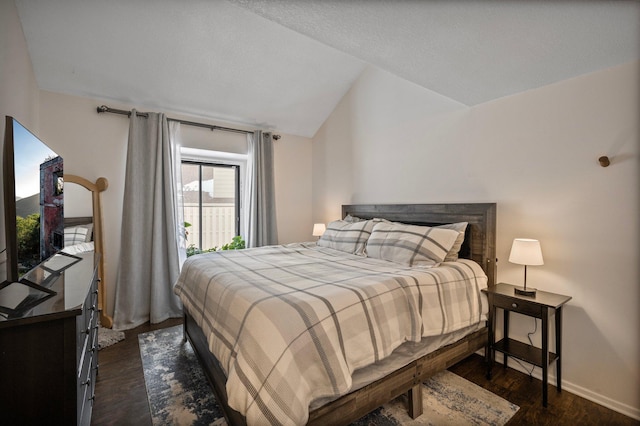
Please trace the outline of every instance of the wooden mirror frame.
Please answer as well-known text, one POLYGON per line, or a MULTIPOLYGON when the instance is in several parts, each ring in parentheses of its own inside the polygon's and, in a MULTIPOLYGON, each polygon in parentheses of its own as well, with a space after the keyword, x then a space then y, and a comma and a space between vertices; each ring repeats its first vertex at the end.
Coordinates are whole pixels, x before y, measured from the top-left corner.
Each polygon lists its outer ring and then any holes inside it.
POLYGON ((65 183, 75 183, 89 190, 92 194, 94 249, 95 253, 100 255, 98 262, 98 307, 100 314, 100 322, 103 327, 112 328, 113 321, 106 311, 105 270, 105 260, 103 235, 103 225, 101 203, 101 193, 108 188, 108 180, 103 177, 98 178, 95 183, 76 175, 65 174, 64 179, 65 183))

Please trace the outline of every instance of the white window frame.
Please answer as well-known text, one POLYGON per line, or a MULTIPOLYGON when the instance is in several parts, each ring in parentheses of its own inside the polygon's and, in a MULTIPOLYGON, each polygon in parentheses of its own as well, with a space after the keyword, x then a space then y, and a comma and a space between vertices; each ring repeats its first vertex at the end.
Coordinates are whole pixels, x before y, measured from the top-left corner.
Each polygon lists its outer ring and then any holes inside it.
POLYGON ((236 166, 240 167, 239 177, 240 183, 238 204, 239 202, 240 220, 239 229, 241 237, 245 235, 245 212, 243 200, 244 196, 247 165, 247 154, 243 154, 193 148, 181 147, 180 151, 181 161, 191 161, 214 165, 218 164, 236 166))

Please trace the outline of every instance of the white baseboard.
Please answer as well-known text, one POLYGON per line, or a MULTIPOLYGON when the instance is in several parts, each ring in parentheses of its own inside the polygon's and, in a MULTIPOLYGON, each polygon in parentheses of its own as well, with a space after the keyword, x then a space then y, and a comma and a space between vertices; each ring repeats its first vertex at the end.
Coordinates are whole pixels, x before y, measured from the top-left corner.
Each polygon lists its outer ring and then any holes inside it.
MULTIPOLYGON (((569 392, 622 414, 640 421, 640 408, 633 407, 629 405, 612 399, 566 380, 562 380, 562 390, 569 392)), ((526 369, 513 359, 509 359, 508 367, 529 375, 532 365, 522 361, 529 369, 526 369)), ((548 380, 551 385, 557 386, 557 378, 550 372, 556 369, 550 367, 548 380)), ((536 366, 532 374, 536 379, 542 380, 542 370, 536 366)), ((496 352, 496 363, 503 364, 503 358, 501 353, 496 352)), ((484 350, 476 352, 484 357, 484 350)))
POLYGON ((631 406, 596 393, 588 389, 563 380, 563 389, 603 406, 637 420, 640 420, 640 409, 631 406))

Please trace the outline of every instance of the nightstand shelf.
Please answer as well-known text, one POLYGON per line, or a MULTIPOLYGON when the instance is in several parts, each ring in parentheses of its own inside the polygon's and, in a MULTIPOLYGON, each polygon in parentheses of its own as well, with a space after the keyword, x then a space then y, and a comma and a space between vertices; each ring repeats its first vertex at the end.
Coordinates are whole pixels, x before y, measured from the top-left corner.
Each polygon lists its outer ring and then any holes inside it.
MULTIPOLYGON (((532 364, 538 367, 543 367, 543 354, 542 349, 511 339, 502 339, 493 345, 493 349, 506 355, 532 364)), ((548 364, 550 364, 558 358, 555 353, 549 352, 549 357, 548 364)))
POLYGON ((487 376, 490 380, 496 351, 504 354, 504 367, 507 367, 509 357, 516 358, 542 368, 542 382, 543 406, 547 407, 548 368, 554 361, 556 365, 557 391, 561 392, 562 330, 562 308, 572 297, 538 290, 534 296, 523 296, 515 293, 515 286, 499 282, 497 285, 481 290, 487 294, 489 305, 489 335, 487 352, 488 358, 488 365, 487 376), (509 329, 510 311, 542 320, 542 349, 537 347, 509 338, 509 329), (556 353, 549 351, 549 314, 555 314, 555 345, 556 353), (503 309, 503 339, 495 343, 497 309, 503 309))

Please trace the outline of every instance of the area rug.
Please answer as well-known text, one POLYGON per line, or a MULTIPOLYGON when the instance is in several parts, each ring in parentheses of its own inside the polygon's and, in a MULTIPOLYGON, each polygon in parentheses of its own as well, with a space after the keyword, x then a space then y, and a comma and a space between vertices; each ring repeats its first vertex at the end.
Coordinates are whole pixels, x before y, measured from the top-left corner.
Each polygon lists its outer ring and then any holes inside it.
MULTIPOLYGON (((146 386, 153 425, 206 425, 225 426, 226 422, 202 369, 190 344, 182 342, 182 325, 141 334, 138 336, 146 386)), ((504 425, 517 411, 519 407, 476 385, 448 371, 444 371, 427 381, 423 390, 423 400, 424 414, 414 421, 407 414, 405 400, 401 397, 381 407, 354 423, 353 426, 405 425, 409 426, 428 425, 504 425)))
POLYGON ((99 325, 98 332, 98 349, 100 350, 119 342, 125 339, 125 336, 124 332, 114 330, 100 326, 99 325))

